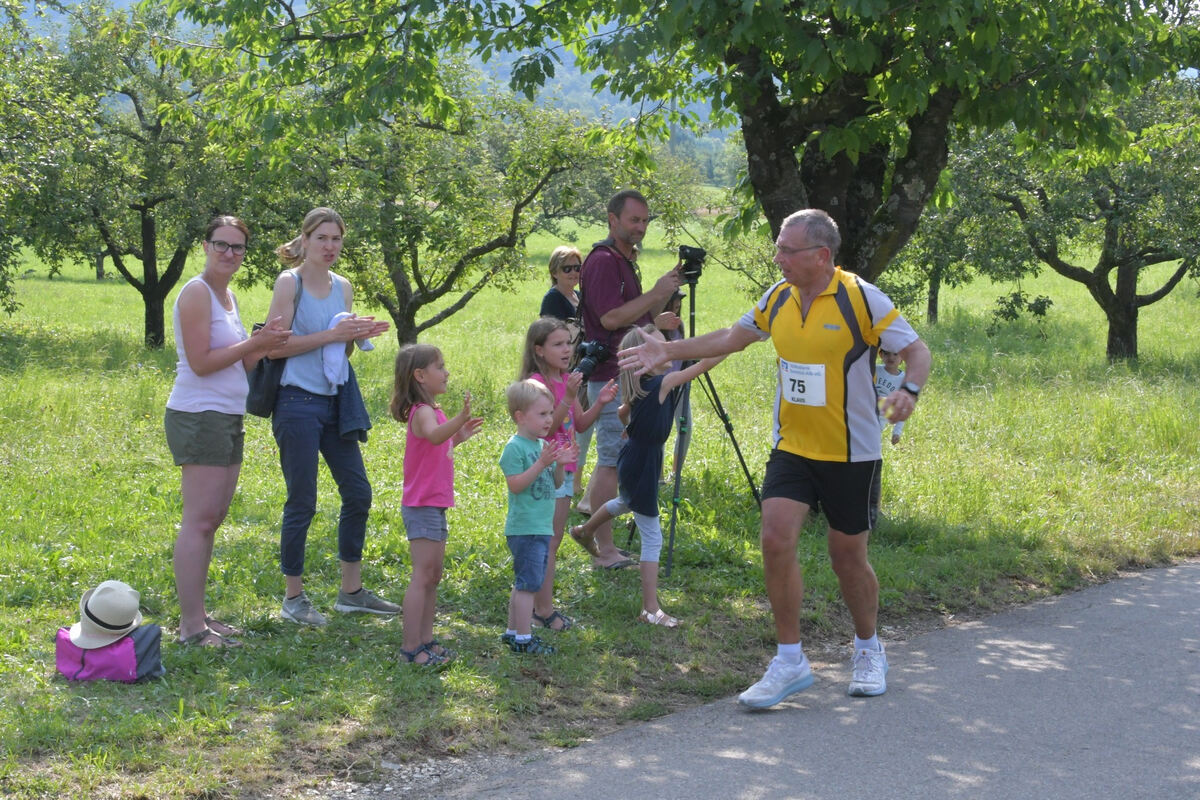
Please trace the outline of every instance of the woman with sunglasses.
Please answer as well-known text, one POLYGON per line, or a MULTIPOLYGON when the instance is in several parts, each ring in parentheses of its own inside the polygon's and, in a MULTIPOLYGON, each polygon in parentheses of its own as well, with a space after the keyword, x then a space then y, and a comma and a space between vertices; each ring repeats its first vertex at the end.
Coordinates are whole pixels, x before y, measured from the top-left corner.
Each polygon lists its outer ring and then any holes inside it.
POLYGON ((551 316, 568 321, 569 326, 574 325, 572 329, 572 342, 579 329, 578 322, 578 310, 580 299, 574 288, 579 284, 582 259, 580 251, 573 247, 564 245, 554 249, 549 262, 549 270, 552 286, 543 298, 539 316, 551 316))
POLYGON ((208 224, 203 243, 205 262, 203 270, 180 290, 174 306, 173 325, 178 358, 176 379, 166 405, 165 420, 166 438, 175 464, 181 467, 182 520, 174 547, 174 569, 180 606, 179 641, 184 644, 213 647, 236 647, 240 642, 230 637, 236 629, 211 617, 206 609, 205 587, 217 529, 227 514, 238 481, 243 453, 243 419, 248 391, 247 373, 267 351, 287 343, 290 333, 278 316, 248 337, 229 283, 245 257, 250 230, 240 218, 219 215, 208 224))

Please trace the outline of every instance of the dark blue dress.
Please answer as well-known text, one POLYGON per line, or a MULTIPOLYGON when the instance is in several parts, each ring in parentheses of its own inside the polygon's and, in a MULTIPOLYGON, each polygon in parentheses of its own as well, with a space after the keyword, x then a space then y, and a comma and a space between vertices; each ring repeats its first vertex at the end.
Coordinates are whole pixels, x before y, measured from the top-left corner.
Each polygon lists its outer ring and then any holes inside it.
POLYGON ((619 455, 617 467, 620 495, 635 513, 658 516, 658 487, 663 465, 663 448, 675 421, 675 411, 682 393, 683 384, 671 390, 663 403, 659 403, 659 393, 664 375, 642 376, 640 385, 647 392, 646 396, 635 402, 631 411, 630 422, 626 429, 628 436, 619 455))

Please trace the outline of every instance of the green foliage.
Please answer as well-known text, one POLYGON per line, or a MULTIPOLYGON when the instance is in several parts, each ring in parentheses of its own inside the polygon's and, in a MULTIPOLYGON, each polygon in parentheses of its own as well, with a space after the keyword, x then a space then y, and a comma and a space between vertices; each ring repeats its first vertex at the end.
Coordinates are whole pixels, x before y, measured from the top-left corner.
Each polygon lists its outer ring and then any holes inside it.
POLYGON ((581 65, 598 73, 596 84, 624 98, 663 103, 662 124, 695 124, 679 105, 702 98, 740 120, 750 158, 749 179, 756 200, 774 230, 784 215, 802 206, 824 207, 838 218, 848 243, 843 263, 869 278, 877 276, 913 231, 945 161, 947 137, 958 126, 991 129, 1010 124, 1042 139, 1053 138, 1113 154, 1131 139, 1124 127, 1105 112, 1103 98, 1133 94, 1141 84, 1194 62, 1197 41, 1191 4, 1112 3, 1101 0, 1048 7, 1012 1, 895 5, 875 2, 767 3, 612 2, 522 3, 523 25, 496 36, 517 48, 538 47, 547 30, 577 52, 581 65))
POLYGON ((159 68, 152 59, 156 41, 174 35, 174 23, 155 6, 115 13, 99 2, 63 7, 71 27, 61 44, 25 36, 26 47, 41 54, 42 69, 20 75, 19 91, 47 94, 36 85, 44 80, 60 94, 32 110, 31 127, 47 124, 57 137, 52 147, 22 153, 14 166, 26 176, 6 203, 14 222, 19 220, 21 240, 27 243, 54 269, 69 260, 89 260, 104 252, 124 279, 143 296, 144 337, 151 346, 162 347, 164 331, 163 303, 180 276, 188 254, 214 213, 237 209, 249 177, 232 170, 219 144, 205 133, 209 115, 194 102, 207 79, 194 72, 186 82, 174 68, 159 68), (71 115, 55 119, 55 111, 68 98, 77 106, 71 115), (189 115, 171 114, 172 107, 189 107, 189 115))
POLYGON ((845 234, 844 264, 871 280, 880 274, 915 229, 946 161, 948 138, 957 127, 1000 128, 1010 124, 1023 133, 1112 154, 1129 144, 1128 130, 1104 110, 1107 97, 1127 97, 1151 80, 1194 63, 1198 43, 1191 4, 1095 1, 1046 6, 1011 0, 983 3, 978 0, 899 5, 851 0, 797 4, 785 2, 717 3, 688 0, 570 0, 552 3, 504 0, 425 1, 397 7, 374 0, 326 0, 295 13, 291 5, 245 0, 214 4, 201 0, 172 0, 168 8, 204 25, 219 27, 225 49, 184 49, 165 56, 186 70, 198 66, 241 77, 221 85, 229 107, 273 136, 298 117, 300 136, 346 130, 405 110, 438 121, 454 117, 460 108, 442 80, 446 59, 468 50, 488 60, 498 53, 520 53, 511 71, 514 86, 531 97, 559 67, 564 46, 593 77, 592 85, 638 105, 628 125, 605 134, 614 145, 627 135, 668 138, 674 129, 701 126, 694 103, 711 103, 710 123, 740 123, 749 158, 747 175, 754 201, 733 218, 747 232, 761 209, 773 231, 787 214, 803 206, 825 207, 837 217, 845 234), (285 90, 302 83, 319 87, 324 102, 296 106, 285 90))
POLYGON ((65 156, 62 140, 81 124, 94 106, 87 98, 78 96, 62 75, 62 57, 45 41, 31 35, 19 18, 20 5, 6 6, 4 18, 0 22, 0 307, 8 314, 15 310, 15 292, 12 280, 17 264, 18 247, 24 237, 23 210, 26 195, 38 188, 39 168, 60 162, 65 156))
MULTIPOLYGON (((1028 314, 1039 322, 1045 319, 1048 311, 1053 304, 1052 299, 1042 294, 1031 301, 1028 296, 1023 290, 1018 290, 997 299, 995 308, 992 313, 992 320, 986 329, 989 335, 995 335, 1003 322, 1015 322, 1024 314, 1028 314)), ((1044 331, 1040 334, 1045 337, 1044 331)))
POLYGON ((1131 146, 1107 158, 1075 147, 1052 148, 1032 142, 1009 128, 971 137, 953 155, 947 179, 955 204, 933 213, 902 259, 909 274, 928 281, 932 298, 940 285, 968 280, 975 274, 1016 278, 1042 265, 1085 286, 1109 322, 1108 356, 1113 359, 1137 358, 1138 311, 1171 293, 1190 270, 1194 275, 1200 256, 1200 183, 1194 178, 1200 166, 1200 86, 1193 77, 1159 81, 1142 95, 1111 111, 1111 115, 1130 136, 1131 146), (1165 275, 1150 270, 1161 263, 1173 265, 1165 275), (1091 268, 1080 265, 1089 256, 1096 260, 1091 268))

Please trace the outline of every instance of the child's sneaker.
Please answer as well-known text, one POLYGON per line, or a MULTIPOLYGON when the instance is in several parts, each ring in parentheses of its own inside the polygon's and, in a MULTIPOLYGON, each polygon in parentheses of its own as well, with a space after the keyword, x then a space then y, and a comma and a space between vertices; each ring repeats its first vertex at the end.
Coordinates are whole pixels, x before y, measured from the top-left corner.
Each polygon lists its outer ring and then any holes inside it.
POLYGON ((555 648, 545 643, 538 636, 533 636, 529 641, 523 642, 518 641, 514 635, 508 642, 510 648, 513 652, 520 653, 527 653, 541 655, 550 655, 555 652, 555 648))

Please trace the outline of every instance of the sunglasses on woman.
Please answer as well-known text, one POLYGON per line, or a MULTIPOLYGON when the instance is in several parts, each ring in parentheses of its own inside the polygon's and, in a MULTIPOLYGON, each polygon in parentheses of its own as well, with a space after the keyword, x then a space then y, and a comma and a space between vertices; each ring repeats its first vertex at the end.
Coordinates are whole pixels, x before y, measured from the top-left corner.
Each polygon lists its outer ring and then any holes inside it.
POLYGON ((582 265, 578 263, 573 264, 565 264, 560 267, 560 271, 566 273, 580 271, 582 265))

